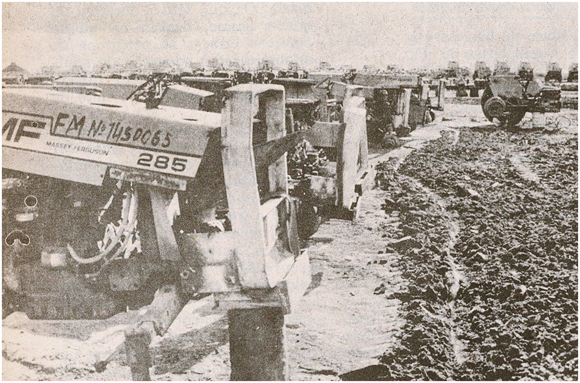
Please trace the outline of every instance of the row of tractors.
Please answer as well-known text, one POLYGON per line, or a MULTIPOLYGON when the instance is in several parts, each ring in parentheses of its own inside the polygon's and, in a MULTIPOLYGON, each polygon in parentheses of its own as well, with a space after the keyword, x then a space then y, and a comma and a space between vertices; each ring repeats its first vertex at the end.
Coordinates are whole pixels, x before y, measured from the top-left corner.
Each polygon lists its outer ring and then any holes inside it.
MULTIPOLYGON (((469 69, 460 67, 457 61, 450 61, 447 68, 434 78, 442 78, 446 80, 448 89, 455 89, 458 97, 479 97, 481 91, 486 89, 489 85, 492 77, 500 76, 515 75, 524 80, 532 80, 534 77, 534 70, 529 62, 520 62, 517 72, 512 72, 506 61, 497 61, 495 69, 493 71, 482 61, 477 61, 471 78, 469 69)), ((570 66, 567 79, 563 82, 562 70, 557 63, 551 62, 548 66, 547 71, 544 77, 544 82, 554 85, 559 85, 564 89, 575 90, 571 88, 577 89, 578 77, 578 64, 575 63, 570 66)))
MULTIPOLYGON (((356 220, 362 196, 375 179, 369 160, 369 144, 388 146, 418 126, 433 122, 436 112, 444 109, 447 80, 427 81, 419 75, 347 72, 337 78, 309 76, 294 71, 277 77, 270 71, 251 73, 176 76, 162 72, 148 76, 146 80, 70 77, 36 84, 3 86, 3 316, 18 309, 35 319, 104 319, 129 308, 145 308, 136 324, 126 329, 125 335, 95 367, 98 372, 123 349, 135 380, 148 380, 151 363, 148 346, 154 336, 164 334, 188 301, 213 294, 217 305, 228 312, 232 380, 285 380, 284 315, 292 310, 311 282, 307 250, 300 248, 326 218, 356 220)), ((527 112, 547 112, 559 110, 560 89, 543 86, 529 76, 493 75, 486 81, 481 103, 487 119, 517 124, 527 112)))
POLYGON ((428 83, 423 85, 418 77, 390 78, 356 76, 348 82, 289 77, 258 79, 258 83, 242 83, 229 77, 181 76, 159 73, 142 80, 72 77, 35 85, 7 85, 3 87, 3 315, 22 310, 32 319, 105 319, 127 309, 139 310, 139 320, 125 329, 124 338, 109 344, 94 368, 101 372, 113 357, 123 351, 135 380, 148 380, 151 361, 148 347, 153 337, 164 334, 187 302, 213 294, 217 306, 226 311, 229 319, 231 366, 233 380, 285 380, 284 315, 292 311, 310 283, 308 251, 300 247, 325 218, 356 219, 362 196, 375 179, 369 160, 369 136, 389 135, 432 120, 432 109, 443 107, 443 90, 432 106, 428 83))
POLYGON ((562 80, 561 70, 556 63, 551 63, 543 82, 535 76, 532 66, 527 62, 520 63, 517 73, 512 73, 507 63, 503 61, 498 61, 493 72, 483 61, 477 61, 473 75, 473 81, 469 81, 468 72, 465 68, 459 68, 458 62, 450 62, 449 67, 441 77, 446 79, 448 88, 455 89, 457 97, 467 97, 469 92, 469 96, 481 98, 480 102, 484 114, 488 120, 506 126, 513 126, 517 124, 523 119, 527 112, 531 112, 534 116, 548 113, 559 112, 562 104, 560 99, 562 89, 577 89, 577 77, 578 65, 574 64, 570 69, 568 79, 573 84, 560 84, 562 80))

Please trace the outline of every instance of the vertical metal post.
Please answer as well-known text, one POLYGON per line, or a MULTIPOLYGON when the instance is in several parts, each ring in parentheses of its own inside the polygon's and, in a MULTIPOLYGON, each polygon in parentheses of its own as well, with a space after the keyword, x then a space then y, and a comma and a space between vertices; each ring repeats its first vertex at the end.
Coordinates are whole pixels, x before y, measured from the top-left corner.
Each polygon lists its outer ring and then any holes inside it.
POLYGON ((130 367, 133 381, 150 381, 151 379, 149 369, 151 366, 151 359, 149 349, 149 345, 151 342, 151 336, 150 332, 140 327, 125 333, 125 347, 127 363, 130 367))
POLYGON ((430 97, 429 95, 430 93, 430 86, 427 84, 422 84, 421 87, 421 101, 424 102, 428 101, 430 97))
POLYGON ((251 87, 239 85, 225 91, 226 101, 222 114, 221 142, 222 146, 222 158, 227 199, 232 230, 237 238, 236 263, 240 284, 246 288, 270 288, 269 283, 264 271, 265 267, 264 242, 264 224, 259 212, 260 200, 252 143, 253 139, 253 121, 256 111, 253 107, 256 96, 251 87))
POLYGON ((439 82, 437 97, 438 101, 437 106, 440 111, 444 111, 445 99, 446 85, 445 80, 441 79, 439 82))
POLYGON ((236 381, 283 381, 288 380, 288 368, 286 360, 284 316, 282 308, 267 307, 256 309, 236 309, 228 311, 230 342, 231 380, 236 381))
POLYGON ((365 166, 368 159, 368 148, 366 140, 366 111, 364 107, 364 98, 353 94, 357 87, 352 86, 347 86, 347 90, 343 104, 344 110, 344 119, 345 127, 339 145, 339 157, 337 165, 338 197, 338 206, 343 209, 350 210, 354 201, 356 201, 355 189, 359 168, 359 166, 365 166))
POLYGON ((392 116, 393 128, 396 129, 403 125, 402 124, 403 116, 402 118, 403 103, 402 105, 403 94, 403 90, 399 88, 395 90, 394 89, 395 95, 395 109, 393 117, 392 116))
POLYGON ((397 89, 396 98, 396 108, 395 113, 393 116, 393 125, 395 129, 402 127, 408 126, 410 107, 411 94, 412 90, 408 88, 402 89, 397 89))
MULTIPOLYGON (((285 274, 280 277, 267 262, 266 235, 271 232, 275 234, 278 223, 274 219, 274 230, 265 226, 264 217, 260 214, 261 203, 254 157, 253 140, 254 120, 256 113, 263 110, 255 110, 256 105, 264 109, 265 114, 258 113, 264 120, 267 130, 266 142, 285 136, 285 117, 284 90, 282 86, 254 87, 240 85, 226 91, 226 102, 222 114, 221 142, 225 184, 232 230, 236 239, 236 256, 238 275, 241 287, 245 289, 259 289, 267 291, 278 284, 285 274)), ((239 381, 270 381, 287 380, 287 375, 284 326, 284 313, 281 307, 259 307, 237 308, 228 311, 230 345, 231 379, 239 381)), ((268 177, 265 181, 266 194, 287 194, 286 155, 284 154, 268 167, 268 177)))
POLYGON ((403 120, 402 122, 403 126, 407 127, 408 125, 410 111, 411 97, 412 89, 406 87, 403 91, 403 120))

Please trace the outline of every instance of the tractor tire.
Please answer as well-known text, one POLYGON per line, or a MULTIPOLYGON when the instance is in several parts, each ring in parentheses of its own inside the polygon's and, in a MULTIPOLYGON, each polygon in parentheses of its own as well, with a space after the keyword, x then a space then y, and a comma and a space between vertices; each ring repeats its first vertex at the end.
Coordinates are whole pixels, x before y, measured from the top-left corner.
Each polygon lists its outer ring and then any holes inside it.
POLYGON ((298 235, 301 240, 305 240, 312 236, 317 231, 320 226, 322 222, 322 217, 318 214, 318 210, 315 206, 308 203, 301 203, 299 206, 297 215, 298 225, 298 235))
MULTIPOLYGON (((516 109, 509 113, 507 117, 497 118, 501 124, 504 124, 509 127, 517 125, 524 117, 527 111, 524 107, 520 109, 516 109)), ((488 86, 483 93, 481 100, 481 104, 483 112, 486 117, 490 122, 494 122, 494 117, 489 114, 486 110, 485 105, 490 98, 494 97, 493 93, 488 86)))
POLYGON ((506 123, 507 126, 510 127, 517 125, 524 117, 527 111, 528 110, 521 108, 523 109, 517 109, 509 114, 506 123))
POLYGON ((484 91, 481 98, 481 104, 482 110, 486 118, 491 122, 493 122, 493 117, 487 113, 486 108, 485 110, 485 105, 488 100, 493 97, 493 93, 490 87, 487 87, 484 91))

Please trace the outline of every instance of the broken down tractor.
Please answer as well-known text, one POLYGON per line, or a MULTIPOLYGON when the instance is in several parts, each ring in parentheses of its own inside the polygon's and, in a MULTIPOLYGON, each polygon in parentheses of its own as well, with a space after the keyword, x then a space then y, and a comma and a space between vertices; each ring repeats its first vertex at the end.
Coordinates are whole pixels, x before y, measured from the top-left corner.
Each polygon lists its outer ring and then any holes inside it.
POLYGON ((103 319, 129 308, 149 307, 141 320, 125 332, 125 338, 116 348, 124 348, 135 380, 148 380, 151 363, 147 346, 154 335, 163 335, 187 301, 213 293, 218 305, 229 312, 232 380, 285 380, 283 315, 291 311, 310 283, 308 254, 299 247, 296 200, 289 196, 286 153, 296 143, 286 138, 284 88, 276 85, 240 85, 224 90, 225 104, 221 114, 164 106, 148 109, 143 102, 115 99, 41 89, 3 89, 3 315, 18 308, 34 319, 103 319), (249 326, 271 333, 259 335, 243 329, 249 326))
POLYGON ((498 122, 503 125, 513 126, 519 123, 523 118, 527 112, 538 113, 550 113, 559 112, 561 107, 560 96, 560 89, 556 87, 542 85, 541 81, 535 80, 523 79, 514 75, 506 75, 504 76, 495 76, 490 79, 490 83, 483 93, 481 100, 481 104, 485 117, 492 122, 498 122))

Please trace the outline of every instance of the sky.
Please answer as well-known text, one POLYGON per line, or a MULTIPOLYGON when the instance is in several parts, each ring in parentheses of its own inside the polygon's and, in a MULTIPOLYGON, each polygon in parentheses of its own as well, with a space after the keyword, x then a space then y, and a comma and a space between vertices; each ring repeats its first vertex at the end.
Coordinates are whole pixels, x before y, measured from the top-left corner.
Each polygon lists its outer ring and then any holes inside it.
POLYGON ((2 67, 14 62, 33 73, 46 65, 59 65, 62 69, 81 64, 87 70, 99 62, 122 63, 132 59, 150 63, 166 59, 174 61, 205 61, 215 57, 226 63, 230 60, 253 66, 263 59, 273 60, 276 66, 285 67, 289 61, 297 61, 300 65, 313 68, 321 61, 327 61, 337 67, 345 64, 360 68, 366 64, 383 68, 392 63, 408 69, 445 67, 452 60, 473 70, 475 61, 484 60, 492 69, 497 60, 506 60, 514 70, 521 61, 529 61, 537 71, 545 71, 549 62, 557 61, 566 73, 571 62, 578 62, 578 3, 294 3, 3 3, 2 7, 2 67))

